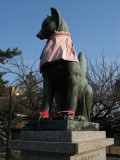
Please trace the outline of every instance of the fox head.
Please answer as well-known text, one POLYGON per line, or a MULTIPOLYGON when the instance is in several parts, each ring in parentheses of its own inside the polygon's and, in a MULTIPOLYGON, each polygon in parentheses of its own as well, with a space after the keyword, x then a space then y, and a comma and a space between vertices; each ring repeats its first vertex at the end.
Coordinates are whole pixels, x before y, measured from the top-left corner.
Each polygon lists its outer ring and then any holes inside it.
POLYGON ((61 31, 69 33, 69 31, 68 27, 66 23, 61 16, 59 11, 57 9, 53 8, 51 8, 51 16, 47 16, 47 19, 46 17, 42 24, 40 32, 37 34, 37 37, 41 39, 41 40, 46 39, 48 39, 51 35, 55 33, 55 31, 61 32, 59 31, 61 31))

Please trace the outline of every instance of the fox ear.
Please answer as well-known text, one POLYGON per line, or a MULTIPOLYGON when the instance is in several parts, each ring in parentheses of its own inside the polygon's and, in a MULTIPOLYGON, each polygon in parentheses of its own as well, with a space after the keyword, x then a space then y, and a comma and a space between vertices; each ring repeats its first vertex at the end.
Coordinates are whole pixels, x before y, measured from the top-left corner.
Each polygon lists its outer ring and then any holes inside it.
POLYGON ((61 16, 59 11, 57 9, 53 8, 51 8, 51 13, 52 17, 54 17, 56 21, 57 27, 58 28, 61 20, 61 16))
POLYGON ((60 12, 56 9, 55 8, 51 8, 51 14, 55 21, 57 26, 57 31, 61 31, 68 32, 69 34, 69 30, 68 27, 66 23, 61 16, 60 12))

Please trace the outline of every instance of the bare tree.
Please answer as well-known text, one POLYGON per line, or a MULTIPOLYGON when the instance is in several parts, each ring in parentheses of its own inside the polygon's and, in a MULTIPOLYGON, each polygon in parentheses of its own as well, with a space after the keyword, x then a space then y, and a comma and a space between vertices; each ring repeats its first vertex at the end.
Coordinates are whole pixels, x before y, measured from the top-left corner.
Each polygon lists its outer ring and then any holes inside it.
POLYGON ((120 119, 120 115, 118 119, 114 119, 114 112, 118 112, 120 108, 120 64, 119 57, 115 59, 111 60, 112 59, 106 59, 102 54, 101 58, 97 59, 93 62, 89 60, 88 61, 89 70, 88 75, 88 79, 90 84, 91 84, 93 91, 93 104, 92 108, 91 117, 92 121, 96 121, 101 123, 104 127, 112 127, 112 125, 116 124, 117 127, 117 123, 120 119))
POLYGON ((7 67, 3 66, 2 67, 6 73, 12 74, 16 75, 16 77, 12 85, 14 84, 16 88, 15 93, 17 94, 15 95, 19 97, 19 99, 15 101, 17 102, 27 109, 35 112, 36 111, 40 109, 41 104, 42 88, 42 77, 39 72, 39 68, 37 69, 34 67, 38 60, 34 60, 32 64, 30 65, 29 63, 29 66, 25 64, 23 59, 21 55, 21 57, 18 62, 16 59, 9 61, 9 65, 7 67))
MULTIPOLYGON (((10 59, 6 66, 1 64, 0 67, 5 73, 8 73, 14 75, 15 77, 14 81, 9 85, 14 85, 15 87, 15 91, 13 99, 13 105, 12 103, 13 109, 12 123, 13 122, 19 122, 23 120, 15 115, 18 113, 30 115, 31 115, 35 112, 39 111, 41 106, 42 92, 43 92, 42 85, 42 78, 39 72, 39 68, 37 69, 34 67, 38 61, 39 60, 34 60, 32 64, 29 63, 29 65, 25 64, 23 59, 22 56, 19 58, 19 62, 17 59, 10 59)), ((8 116, 9 96, 9 87, 6 87, 6 92, 4 92, 5 94, 0 96, 0 140, 1 138, 4 143, 6 142, 6 137, 8 120, 8 116)))

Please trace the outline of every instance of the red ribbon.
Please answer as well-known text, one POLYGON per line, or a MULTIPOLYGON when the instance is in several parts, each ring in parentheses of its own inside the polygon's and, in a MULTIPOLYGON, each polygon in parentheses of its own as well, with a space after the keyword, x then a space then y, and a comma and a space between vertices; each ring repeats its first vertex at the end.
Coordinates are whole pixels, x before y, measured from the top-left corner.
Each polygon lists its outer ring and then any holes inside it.
POLYGON ((33 116, 33 117, 37 116, 42 115, 47 119, 49 119, 49 112, 47 111, 43 111, 39 112, 36 112, 33 116))
POLYGON ((70 115, 75 115, 75 112, 71 110, 66 110, 68 111, 61 111, 57 113, 59 117, 62 113, 66 113, 70 115))
POLYGON ((42 111, 38 113, 41 115, 42 115, 47 119, 49 119, 49 112, 47 111, 42 111))
POLYGON ((47 44, 48 42, 48 41, 52 39, 53 37, 60 36, 67 36, 71 37, 70 34, 64 33, 56 33, 52 35, 51 35, 49 39, 48 37, 47 44))

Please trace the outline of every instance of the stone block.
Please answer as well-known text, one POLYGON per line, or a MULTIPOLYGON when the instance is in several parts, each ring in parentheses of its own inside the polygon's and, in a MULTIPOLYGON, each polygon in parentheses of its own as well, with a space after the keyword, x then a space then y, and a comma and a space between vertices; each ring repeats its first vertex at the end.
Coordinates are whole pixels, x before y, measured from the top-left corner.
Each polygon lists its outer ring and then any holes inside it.
POLYGON ((34 141, 41 141, 62 142, 78 142, 91 140, 102 139, 106 138, 106 132, 104 131, 76 131, 48 131, 22 131, 21 134, 20 138, 21 140, 34 141))
POLYGON ((25 160, 106 160, 106 156, 105 151, 106 153, 105 149, 99 149, 101 150, 97 150, 86 153, 81 155, 82 154, 78 154, 74 156, 62 155, 56 154, 58 155, 54 154, 54 155, 49 154, 49 156, 45 155, 46 154, 37 153, 37 154, 36 156, 36 152, 32 152, 32 154, 28 152, 27 153, 25 152, 23 153, 21 158, 25 160))
POLYGON ((89 131, 87 130, 92 131, 98 131, 99 129, 99 124, 97 123, 87 122, 83 122, 75 120, 42 120, 40 121, 36 121, 36 123, 34 123, 34 128, 35 130, 46 131, 89 131))
POLYGON ((106 152, 105 148, 102 148, 102 149, 90 151, 86 153, 81 154, 77 154, 77 155, 72 157, 70 160, 106 160, 106 152))
POLYGON ((72 155, 87 152, 92 150, 96 150, 102 148, 103 148, 110 145, 114 143, 113 140, 114 139, 97 139, 99 140, 82 141, 77 143, 63 142, 56 142, 34 141, 30 141, 18 140, 20 141, 14 140, 9 142, 9 147, 15 150, 17 149, 20 150, 37 151, 46 153, 50 153, 67 154, 72 155))
POLYGON ((9 148, 16 150, 21 150, 21 159, 24 160, 75 160, 106 160, 106 152, 105 150, 106 146, 111 146, 114 142, 113 138, 107 139, 106 140, 106 135, 104 131, 53 131, 23 131, 20 136, 20 140, 9 141, 9 148))

